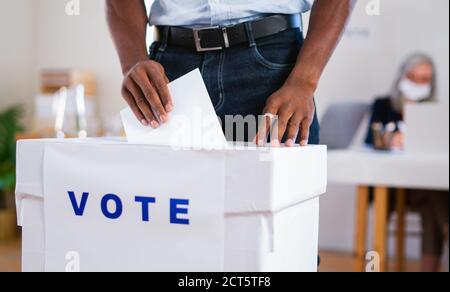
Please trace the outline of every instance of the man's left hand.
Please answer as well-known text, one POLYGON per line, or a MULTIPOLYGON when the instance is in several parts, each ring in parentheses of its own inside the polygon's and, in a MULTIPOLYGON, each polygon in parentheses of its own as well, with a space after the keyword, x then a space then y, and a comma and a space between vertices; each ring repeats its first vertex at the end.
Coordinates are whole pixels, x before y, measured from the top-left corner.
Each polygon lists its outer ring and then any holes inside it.
POLYGON ((268 98, 263 114, 268 118, 261 124, 255 139, 256 145, 263 146, 266 142, 267 137, 266 133, 272 132, 271 125, 272 119, 269 117, 273 116, 277 117, 278 130, 278 134, 271 138, 271 146, 279 146, 286 133, 286 146, 290 147, 294 146, 300 134, 300 145, 304 146, 308 145, 309 135, 309 131, 312 124, 315 113, 315 106, 313 92, 300 85, 286 83, 283 87, 268 98))

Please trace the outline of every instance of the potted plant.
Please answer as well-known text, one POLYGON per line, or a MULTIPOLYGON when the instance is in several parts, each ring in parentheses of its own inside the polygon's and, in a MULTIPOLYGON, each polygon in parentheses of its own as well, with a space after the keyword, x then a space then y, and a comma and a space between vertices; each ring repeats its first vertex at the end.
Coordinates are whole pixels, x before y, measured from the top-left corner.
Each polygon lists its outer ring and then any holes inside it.
POLYGON ((15 233, 16 229, 15 218, 14 195, 15 181, 16 139, 16 135, 23 130, 20 122, 23 114, 23 108, 20 106, 16 106, 9 109, 4 112, 0 113, 0 240, 10 239, 15 233))

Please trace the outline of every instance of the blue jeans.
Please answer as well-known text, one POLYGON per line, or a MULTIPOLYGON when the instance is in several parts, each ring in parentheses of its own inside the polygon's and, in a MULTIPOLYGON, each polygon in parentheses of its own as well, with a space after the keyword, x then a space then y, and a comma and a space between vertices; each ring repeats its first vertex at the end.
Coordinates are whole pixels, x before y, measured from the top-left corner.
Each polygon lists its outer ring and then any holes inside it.
MULTIPOLYGON (((297 29, 288 30, 275 35, 260 39, 255 41, 250 26, 247 26, 249 44, 233 47, 225 50, 202 53, 198 53, 188 49, 167 44, 167 30, 162 41, 153 43, 150 49, 150 58, 163 66, 170 81, 176 79, 199 67, 217 114, 225 126, 225 116, 229 115, 233 116, 240 115, 244 117, 251 115, 257 117, 263 113, 267 98, 282 87, 294 67, 304 39, 301 31, 297 29)), ((319 144, 319 124, 316 113, 310 132, 309 144, 319 144)), ((244 140, 248 141, 254 138, 246 133, 244 140)))

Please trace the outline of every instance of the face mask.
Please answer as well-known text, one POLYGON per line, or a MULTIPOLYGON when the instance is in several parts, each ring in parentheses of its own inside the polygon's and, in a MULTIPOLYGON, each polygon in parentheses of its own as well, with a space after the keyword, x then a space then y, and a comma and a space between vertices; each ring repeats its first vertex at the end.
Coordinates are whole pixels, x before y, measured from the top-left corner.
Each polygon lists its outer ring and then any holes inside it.
POLYGON ((432 88, 431 84, 421 85, 415 83, 407 78, 404 78, 400 83, 399 85, 399 89, 404 96, 406 98, 412 101, 421 101, 427 98, 431 95, 432 89, 432 88))

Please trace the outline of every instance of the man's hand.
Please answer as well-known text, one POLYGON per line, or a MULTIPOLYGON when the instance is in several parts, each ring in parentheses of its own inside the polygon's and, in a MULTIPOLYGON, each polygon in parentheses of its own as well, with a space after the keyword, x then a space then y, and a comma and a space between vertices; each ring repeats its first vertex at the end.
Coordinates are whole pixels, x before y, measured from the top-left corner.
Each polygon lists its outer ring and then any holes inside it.
MULTIPOLYGON (((311 19, 308 34, 298 57, 296 65, 284 86, 267 100, 267 105, 263 114, 267 114, 278 115, 278 142, 275 137, 272 137, 272 145, 278 145, 286 132, 288 139, 285 146, 293 146, 298 133, 300 133, 300 143, 303 147, 308 144, 309 134, 309 127, 311 126, 315 109, 313 97, 321 76, 325 67, 333 53, 338 43, 351 14, 353 8, 355 4, 356 0, 315 0, 311 13, 311 19)), ((256 138, 258 145, 265 142, 262 132, 267 133, 267 127, 271 126, 266 121, 266 130, 263 125, 256 138)))
MULTIPOLYGON (((272 146, 279 146, 285 134, 287 135, 286 146, 290 147, 294 146, 299 134, 300 136, 300 145, 305 147, 308 143, 309 131, 315 112, 315 106, 312 92, 306 88, 295 84, 286 83, 281 89, 268 98, 264 112, 268 116, 277 116, 277 120, 278 128, 274 138, 271 134, 271 142, 272 146)), ((257 145, 264 145, 267 139, 266 135, 270 130, 272 120, 269 117, 263 124, 257 135, 257 145)))
POLYGON ((150 126, 155 129, 161 124, 167 122, 168 118, 168 113, 173 110, 173 102, 167 85, 169 81, 162 66, 156 62, 150 60, 137 63, 125 75, 122 87, 122 95, 139 121, 145 126, 150 126))
POLYGON ((148 18, 144 1, 142 0, 106 0, 106 7, 108 24, 121 61, 122 71, 125 76, 122 87, 122 95, 127 102, 138 119, 143 125, 155 128, 168 120, 168 113, 173 110, 173 105, 171 96, 167 86, 168 80, 163 68, 159 63, 149 60, 146 45, 146 34, 148 23, 148 18))

